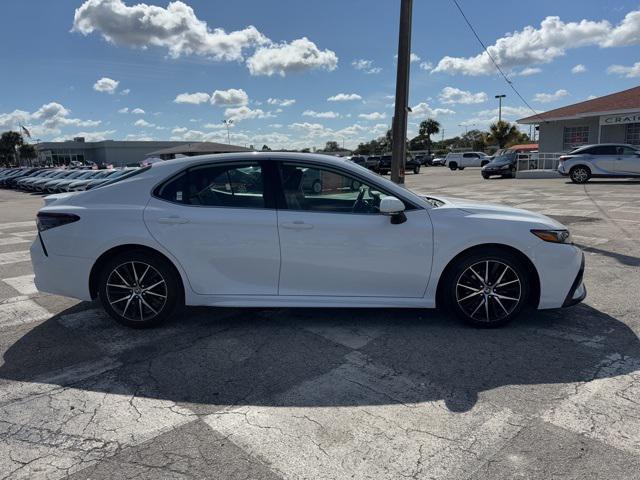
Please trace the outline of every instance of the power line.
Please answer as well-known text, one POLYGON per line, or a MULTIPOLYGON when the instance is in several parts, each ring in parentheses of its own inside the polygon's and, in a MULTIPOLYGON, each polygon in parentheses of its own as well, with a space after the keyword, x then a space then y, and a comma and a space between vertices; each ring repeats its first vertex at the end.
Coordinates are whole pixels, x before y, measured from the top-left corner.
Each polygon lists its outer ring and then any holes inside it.
POLYGON ((539 118, 540 120, 545 121, 536 110, 531 107, 531 106, 519 92, 497 62, 493 57, 484 43, 481 39, 473 26, 459 4, 457 0, 452 0, 475 37, 482 47, 498 71, 506 82, 521 100, 534 114, 534 116, 539 118))

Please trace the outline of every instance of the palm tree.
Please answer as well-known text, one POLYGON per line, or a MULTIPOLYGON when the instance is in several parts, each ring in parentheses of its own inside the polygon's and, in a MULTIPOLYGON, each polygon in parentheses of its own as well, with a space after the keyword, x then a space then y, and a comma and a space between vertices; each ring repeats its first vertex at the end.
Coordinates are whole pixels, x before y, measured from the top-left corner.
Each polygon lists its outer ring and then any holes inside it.
POLYGON ((518 136, 519 132, 516 126, 504 121, 499 121, 490 125, 489 130, 489 134, 487 139, 488 143, 497 143, 500 149, 502 149, 513 139, 518 136))
POLYGON ((439 122, 430 118, 425 120, 420 123, 419 132, 419 136, 425 138, 427 143, 429 156, 431 153, 431 146, 432 142, 431 139, 431 135, 434 135, 440 132, 440 128, 441 126, 439 122))

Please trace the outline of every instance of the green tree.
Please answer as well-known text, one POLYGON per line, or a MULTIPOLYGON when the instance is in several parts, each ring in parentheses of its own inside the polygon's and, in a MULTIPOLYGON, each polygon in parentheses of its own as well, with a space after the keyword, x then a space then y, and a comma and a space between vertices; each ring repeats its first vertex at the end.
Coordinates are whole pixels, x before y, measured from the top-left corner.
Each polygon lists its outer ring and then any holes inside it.
POLYGON ((0 137, 0 158, 3 163, 8 164, 15 163, 16 157, 16 149, 24 143, 23 137, 20 133, 13 131, 5 131, 0 137))
POLYGON ((19 152, 21 160, 26 160, 30 163, 33 159, 37 158, 37 152, 34 146, 30 144, 24 143, 19 147, 19 152))
POLYGON ((263 145, 261 150, 264 151, 271 151, 271 148, 267 145, 265 144, 263 145))
POLYGON ((431 154, 431 145, 432 147, 431 135, 435 135, 439 133, 441 126, 439 122, 434 119, 429 118, 421 122, 419 128, 419 136, 425 139, 429 155, 431 154))
POLYGON ((324 150, 328 152, 333 152, 341 150, 338 142, 336 141, 327 141, 325 145, 325 146, 324 150))
POLYGON ((489 134, 487 138, 487 143, 497 144, 500 149, 505 148, 505 146, 516 138, 520 133, 516 126, 504 121, 498 121, 498 122, 491 124, 489 130, 489 134))

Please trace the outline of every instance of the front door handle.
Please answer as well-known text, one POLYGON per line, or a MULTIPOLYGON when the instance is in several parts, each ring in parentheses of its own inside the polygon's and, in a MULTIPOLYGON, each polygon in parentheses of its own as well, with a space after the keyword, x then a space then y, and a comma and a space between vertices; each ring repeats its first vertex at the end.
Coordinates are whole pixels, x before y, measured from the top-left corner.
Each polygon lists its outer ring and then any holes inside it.
POLYGON ((189 220, 185 218, 176 216, 172 216, 168 217, 161 217, 157 219, 158 223, 165 224, 184 224, 189 223, 189 220))
POLYGON ((312 229, 314 225, 306 223, 302 221, 295 221, 293 222, 285 222, 281 224, 282 228, 296 230, 305 230, 312 229))

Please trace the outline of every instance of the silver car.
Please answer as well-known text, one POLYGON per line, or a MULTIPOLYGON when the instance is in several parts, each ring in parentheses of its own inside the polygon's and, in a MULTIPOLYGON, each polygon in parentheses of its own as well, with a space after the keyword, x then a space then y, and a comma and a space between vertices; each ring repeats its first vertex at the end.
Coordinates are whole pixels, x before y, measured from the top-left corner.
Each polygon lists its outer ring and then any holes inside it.
POLYGON ((640 177, 640 150, 635 146, 623 144, 598 144, 580 147, 559 158, 558 172, 565 176, 569 176, 574 183, 586 183, 591 177, 615 177, 619 178, 634 177, 640 177))

